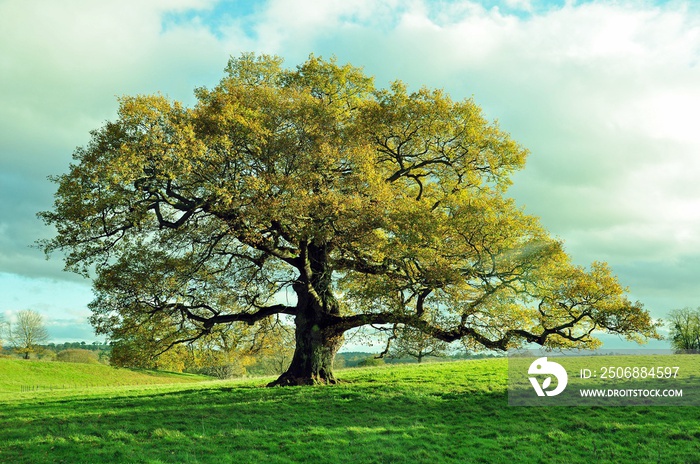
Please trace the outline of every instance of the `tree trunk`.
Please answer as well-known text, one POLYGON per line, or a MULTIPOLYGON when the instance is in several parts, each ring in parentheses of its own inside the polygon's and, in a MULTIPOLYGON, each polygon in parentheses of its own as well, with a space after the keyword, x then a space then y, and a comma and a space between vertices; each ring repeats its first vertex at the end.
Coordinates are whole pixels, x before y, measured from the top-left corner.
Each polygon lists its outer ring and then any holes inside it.
POLYGON ((295 340, 296 344, 293 358, 286 372, 268 386, 310 385, 319 384, 335 384, 336 380, 333 371, 333 362, 336 354, 343 342, 343 332, 332 327, 334 318, 339 315, 339 306, 331 288, 331 271, 327 268, 328 258, 328 250, 326 246, 309 244, 307 250, 307 268, 302 271, 300 279, 293 286, 298 299, 297 306, 295 340))
POLYGON ((317 321, 297 315, 296 320, 296 345, 294 355, 288 369, 276 380, 267 386, 311 385, 320 384, 336 384, 336 379, 333 372, 333 363, 336 353, 342 344, 343 338, 342 334, 337 333, 328 327, 324 327, 317 321))

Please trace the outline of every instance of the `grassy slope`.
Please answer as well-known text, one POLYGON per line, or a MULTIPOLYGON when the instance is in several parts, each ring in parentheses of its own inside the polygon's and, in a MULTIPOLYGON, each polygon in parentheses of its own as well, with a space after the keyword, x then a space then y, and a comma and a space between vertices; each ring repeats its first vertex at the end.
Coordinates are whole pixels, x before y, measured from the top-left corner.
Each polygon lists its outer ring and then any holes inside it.
POLYGON ((51 394, 0 402, 0 462, 146 462, 151 463, 174 462, 193 463, 222 462, 352 462, 363 463, 414 462, 555 463, 600 462, 623 463, 673 462, 700 463, 700 407, 533 408, 507 406, 505 359, 427 365, 408 365, 340 371, 344 384, 330 387, 259 388, 266 380, 153 387, 143 390, 116 388, 74 396, 51 394))
POLYGON ((15 359, 0 359, 0 397, 13 397, 16 393, 29 388, 43 390, 89 387, 106 386, 156 384, 192 382, 202 381, 207 377, 142 370, 119 369, 100 364, 92 364, 53 362, 31 361, 15 359))

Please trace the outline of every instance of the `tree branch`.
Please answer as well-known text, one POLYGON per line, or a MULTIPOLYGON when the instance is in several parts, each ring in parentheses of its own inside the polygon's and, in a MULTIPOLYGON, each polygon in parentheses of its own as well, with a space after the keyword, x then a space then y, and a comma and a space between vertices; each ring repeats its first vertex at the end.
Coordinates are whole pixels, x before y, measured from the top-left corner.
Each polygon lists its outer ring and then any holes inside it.
POLYGON ((345 330, 371 324, 404 324, 415 328, 438 339, 449 343, 464 338, 471 338, 485 347, 491 349, 505 351, 513 339, 518 338, 524 339, 528 342, 544 345, 550 336, 555 335, 571 341, 580 341, 592 332, 593 328, 581 336, 574 336, 571 332, 566 330, 572 328, 585 317, 590 315, 585 313, 565 323, 552 328, 544 328, 540 335, 520 329, 507 330, 500 338, 494 340, 485 336, 474 328, 463 324, 448 330, 440 328, 422 319, 417 314, 405 314, 384 312, 380 313, 359 314, 345 317, 338 317, 334 326, 335 329, 345 330))
POLYGON ((180 311, 187 319, 201 323, 206 331, 210 330, 214 325, 233 322, 246 322, 249 326, 267 317, 278 314, 283 314, 296 315, 296 308, 280 304, 271 306, 259 307, 257 311, 252 313, 244 312, 232 314, 220 314, 208 305, 204 304, 190 306, 179 303, 171 303, 162 307, 162 309, 168 309, 180 311), (208 317, 201 316, 191 311, 198 309, 207 309, 216 315, 208 317))

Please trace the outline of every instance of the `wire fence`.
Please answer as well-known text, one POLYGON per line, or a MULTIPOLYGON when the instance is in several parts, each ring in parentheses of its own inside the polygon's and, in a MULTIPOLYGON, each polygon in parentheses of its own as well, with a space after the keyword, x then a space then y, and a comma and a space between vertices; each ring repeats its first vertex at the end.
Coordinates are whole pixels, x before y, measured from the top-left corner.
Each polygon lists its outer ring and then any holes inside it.
POLYGON ((87 389, 103 387, 114 387, 132 385, 127 383, 115 383, 110 385, 100 384, 76 384, 42 385, 39 384, 35 385, 19 385, 19 393, 29 392, 48 391, 79 389, 87 389))

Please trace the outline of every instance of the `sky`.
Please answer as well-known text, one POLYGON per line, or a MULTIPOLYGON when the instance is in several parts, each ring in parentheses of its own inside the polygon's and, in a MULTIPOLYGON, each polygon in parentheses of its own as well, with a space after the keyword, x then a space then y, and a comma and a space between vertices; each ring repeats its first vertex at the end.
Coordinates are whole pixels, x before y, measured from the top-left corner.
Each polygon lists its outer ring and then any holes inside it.
MULTIPOLYGON (((193 88, 216 85, 229 58, 247 52, 278 54, 290 68, 302 62, 312 53, 361 66, 382 87, 399 78, 413 90, 425 86, 445 89, 454 99, 473 98, 491 118, 531 152, 525 169, 515 175, 509 194, 561 241, 577 265, 606 260, 634 300, 640 300, 655 318, 663 318, 674 308, 700 306, 700 181, 700 47, 700 9, 693 1, 397 0, 226 0, 0 0, 0 314, 11 320, 17 310, 32 309, 43 315, 54 342, 97 340, 87 321, 92 294, 89 280, 65 272, 59 255, 48 260, 31 244, 54 233, 35 217, 37 212, 51 208, 56 186, 46 178, 66 171, 74 148, 88 143, 90 131, 116 117, 117 96, 160 92, 186 104, 194 104, 193 88)), ((631 347, 612 337, 603 337, 607 346, 631 347)))

